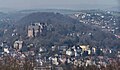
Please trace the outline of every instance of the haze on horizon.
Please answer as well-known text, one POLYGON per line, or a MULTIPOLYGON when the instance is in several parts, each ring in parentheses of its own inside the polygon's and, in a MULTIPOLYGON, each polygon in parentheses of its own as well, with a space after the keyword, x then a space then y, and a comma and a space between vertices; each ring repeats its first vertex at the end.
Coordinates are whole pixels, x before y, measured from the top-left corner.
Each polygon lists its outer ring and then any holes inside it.
POLYGON ((119 6, 119 0, 0 0, 0 8, 4 8, 17 9, 71 9, 75 10, 84 9, 105 9, 117 7, 119 6))

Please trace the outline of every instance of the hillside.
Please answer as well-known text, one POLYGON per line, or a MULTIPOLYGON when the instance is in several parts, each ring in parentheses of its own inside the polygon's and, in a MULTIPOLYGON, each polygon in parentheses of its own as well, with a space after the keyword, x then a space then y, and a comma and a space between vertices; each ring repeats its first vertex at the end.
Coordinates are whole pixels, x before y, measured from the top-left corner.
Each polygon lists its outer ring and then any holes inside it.
POLYGON ((15 41, 17 39, 23 38, 21 39, 24 40, 25 44, 33 43, 38 46, 47 46, 45 47, 50 46, 55 44, 58 45, 77 45, 84 44, 92 46, 103 47, 108 47, 119 46, 120 44, 119 45, 120 40, 117 39, 113 34, 106 32, 105 32, 98 28, 90 25, 84 24, 77 21, 79 20, 73 19, 65 15, 59 14, 61 13, 43 12, 35 12, 37 13, 32 13, 24 17, 15 23, 14 27, 9 29, 7 33, 5 34, 3 38, 4 38, 11 42, 15 41), (27 27, 33 23, 37 23, 35 22, 39 23, 37 22, 42 22, 47 24, 47 28, 52 25, 52 30, 50 30, 48 29, 46 33, 34 38, 28 38, 27 35, 27 27), (13 37, 10 36, 12 31, 10 30, 17 30, 15 31, 19 34, 17 36, 13 36, 13 37))
POLYGON ((50 22, 51 21, 55 23, 70 23, 68 24, 72 23, 76 23, 76 20, 73 19, 67 16, 65 16, 59 13, 47 12, 35 12, 37 13, 33 13, 26 16, 22 18, 22 19, 17 22, 18 23, 25 25, 30 24, 36 22, 50 22))

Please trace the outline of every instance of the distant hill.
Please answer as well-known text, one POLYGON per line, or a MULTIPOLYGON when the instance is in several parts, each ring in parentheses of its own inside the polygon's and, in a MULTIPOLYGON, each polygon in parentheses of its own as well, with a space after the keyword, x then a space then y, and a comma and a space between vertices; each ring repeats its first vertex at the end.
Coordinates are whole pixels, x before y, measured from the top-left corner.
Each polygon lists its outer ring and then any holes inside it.
MULTIPOLYGON (((91 46, 106 47, 113 47, 116 42, 118 42, 120 41, 116 39, 112 34, 105 32, 104 32, 98 28, 78 22, 78 20, 73 19, 67 16, 68 15, 63 15, 59 13, 47 12, 35 12, 37 13, 32 13, 24 17, 18 21, 17 20, 16 27, 16 28, 21 36, 23 37, 26 43, 30 43, 28 42, 35 43, 41 45, 45 45, 47 46, 55 44, 63 45, 64 44, 90 44, 91 46), (54 30, 53 31, 49 31, 45 34, 47 35, 36 37, 38 38, 30 39, 25 38, 27 35, 27 28, 31 23, 35 23, 36 22, 43 22, 47 23, 48 27, 51 24, 53 26, 54 30), (67 34, 71 34, 73 33, 76 35, 74 36, 70 36, 67 34), (78 37, 77 34, 80 34, 78 37), (90 34, 92 35, 89 35, 90 34)), ((120 44, 117 43, 116 45, 120 45, 120 44)))
POLYGON ((116 7, 114 7, 106 9, 103 10, 113 11, 120 12, 120 6, 116 7))
POLYGON ((33 13, 26 16, 21 19, 16 23, 24 25, 30 25, 31 23, 40 22, 53 23, 59 23, 57 24, 61 23, 59 24, 66 23, 70 24, 73 23, 78 23, 78 21, 69 17, 65 15, 60 14, 60 13, 46 12, 35 12, 37 13, 33 13))
POLYGON ((72 14, 78 12, 78 10, 74 10, 64 9, 30 9, 26 10, 22 10, 17 12, 24 13, 28 13, 31 14, 29 13, 40 12, 51 12, 64 14, 72 14))
POLYGON ((1 12, 0 13, 0 19, 5 18, 6 18, 8 14, 1 12))

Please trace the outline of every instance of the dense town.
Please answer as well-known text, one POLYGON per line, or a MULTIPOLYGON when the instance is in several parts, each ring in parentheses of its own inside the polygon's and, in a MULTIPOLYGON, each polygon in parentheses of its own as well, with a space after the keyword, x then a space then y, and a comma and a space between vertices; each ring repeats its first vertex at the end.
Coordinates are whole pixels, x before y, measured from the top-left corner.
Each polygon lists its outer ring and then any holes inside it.
MULTIPOLYGON (((25 70, 29 70, 67 70, 70 68, 69 66, 76 68, 92 66, 93 68, 95 65, 96 69, 94 70, 102 70, 102 68, 106 68, 109 65, 113 65, 116 69, 114 70, 119 70, 120 68, 120 49, 116 48, 111 48, 107 47, 103 48, 104 47, 99 47, 88 44, 74 44, 70 45, 68 44, 58 45, 54 44, 48 48, 49 47, 45 47, 39 46, 33 43, 30 43, 26 45, 24 41, 20 36, 17 40, 16 39, 12 45, 9 45, 7 41, 6 40, 2 42, 1 41, 0 50, 0 59, 1 67, 0 65, 1 70, 2 70, 1 66, 4 65, 2 66, 6 65, 9 69, 9 65, 14 68, 17 68, 17 66, 21 69, 19 70, 23 70, 24 66, 28 64, 28 69, 25 70), (114 66, 118 66, 117 68, 114 66)), ((89 14, 85 12, 80 13, 76 13, 74 14, 74 18, 78 17, 76 18, 80 21, 79 22, 89 25, 92 25, 96 27, 100 28, 104 31, 107 31, 111 33, 118 39, 120 38, 118 31, 119 27, 117 23, 118 23, 118 19, 110 15, 111 12, 107 11, 105 15, 97 13, 91 14, 90 12, 89 14), (91 18, 93 15, 97 17, 95 18, 91 18)), ((27 26, 27 37, 30 39, 36 38, 42 34, 46 33, 46 31, 51 30, 52 24, 48 29, 48 25, 46 23, 36 22, 35 23, 31 23, 31 24, 27 26)), ((73 33, 69 33, 65 36, 72 36, 72 37, 76 36, 80 37, 81 34, 85 34, 84 32, 82 33, 75 33, 71 32, 73 33)), ((12 38, 13 37, 18 35, 19 34, 15 31, 17 30, 13 30, 13 33, 11 33, 12 38)), ((93 34, 89 32, 87 35, 89 36, 93 35, 93 34)), ((2 19, 1 21, 3 21, 2 19)), ((72 69, 74 70, 76 69, 72 69)), ((73 18, 73 15, 72 16, 73 18)))

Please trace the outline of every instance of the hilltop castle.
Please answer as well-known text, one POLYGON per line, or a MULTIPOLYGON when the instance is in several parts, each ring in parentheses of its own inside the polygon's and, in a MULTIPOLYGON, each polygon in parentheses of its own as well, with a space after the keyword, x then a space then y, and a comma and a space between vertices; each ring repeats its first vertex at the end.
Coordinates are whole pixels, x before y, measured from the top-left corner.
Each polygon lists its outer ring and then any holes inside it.
POLYGON ((35 37, 43 33, 46 28, 47 25, 44 23, 33 23, 35 24, 30 24, 32 25, 28 26, 28 37, 35 37))

